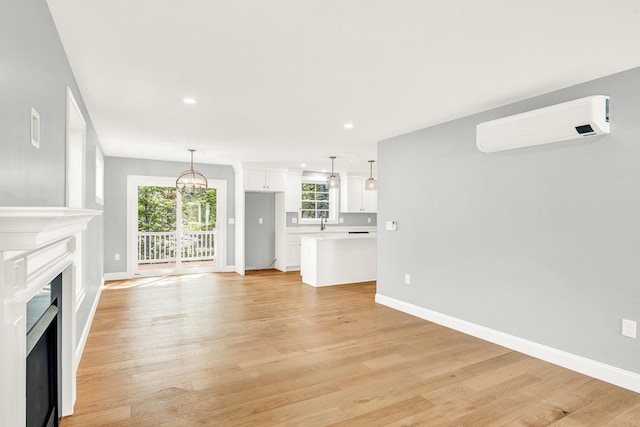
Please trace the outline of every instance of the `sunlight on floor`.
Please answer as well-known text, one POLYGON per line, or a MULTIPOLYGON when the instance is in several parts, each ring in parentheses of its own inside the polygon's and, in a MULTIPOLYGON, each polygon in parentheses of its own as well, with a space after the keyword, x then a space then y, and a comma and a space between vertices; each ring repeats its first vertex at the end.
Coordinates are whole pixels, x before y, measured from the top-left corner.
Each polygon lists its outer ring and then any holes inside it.
MULTIPOLYGON (((188 276, 186 275, 174 275, 168 276, 143 277, 125 280, 112 281, 105 283, 104 290, 112 290, 132 288, 141 288, 165 286, 173 284, 182 280, 183 276, 188 276)), ((188 274, 190 279, 201 277, 211 273, 198 273, 196 274, 188 274)))

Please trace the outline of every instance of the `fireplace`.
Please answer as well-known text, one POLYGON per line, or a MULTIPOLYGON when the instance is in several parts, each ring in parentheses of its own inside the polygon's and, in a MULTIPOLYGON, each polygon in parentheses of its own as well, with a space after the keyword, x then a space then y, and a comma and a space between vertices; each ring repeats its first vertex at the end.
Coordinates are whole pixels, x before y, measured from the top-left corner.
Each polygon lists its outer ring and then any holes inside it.
POLYGON ((59 208, 15 208, 0 207, 0 343, 0 426, 24 426, 33 421, 38 425, 55 426, 59 417, 73 413, 77 364, 76 349, 76 287, 81 281, 82 254, 76 248, 89 221, 102 212, 90 210, 59 208), (28 311, 44 304, 44 312, 30 317, 28 311), (28 380, 32 370, 42 373, 28 380), (53 424, 41 424, 39 419, 43 419, 53 424))
POLYGON ((58 275, 51 283, 46 286, 27 302, 26 321, 27 336, 26 379, 26 427, 58 427, 59 394, 61 389, 58 379, 61 368, 60 364, 61 342, 62 275, 58 275))

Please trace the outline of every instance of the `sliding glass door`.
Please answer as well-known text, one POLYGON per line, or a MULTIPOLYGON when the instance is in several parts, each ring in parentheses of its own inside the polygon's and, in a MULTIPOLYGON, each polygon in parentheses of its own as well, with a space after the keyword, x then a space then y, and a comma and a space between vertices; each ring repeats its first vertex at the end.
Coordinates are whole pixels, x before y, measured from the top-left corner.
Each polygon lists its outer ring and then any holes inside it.
POLYGON ((214 182, 202 197, 192 197, 183 195, 177 191, 172 180, 166 183, 157 178, 146 180, 141 178, 135 185, 136 218, 135 229, 135 239, 131 239, 130 249, 135 252, 135 263, 134 274, 166 274, 202 271, 218 271, 220 266, 221 252, 224 248, 220 243, 218 225, 220 206, 218 199, 220 191, 219 186, 214 182))

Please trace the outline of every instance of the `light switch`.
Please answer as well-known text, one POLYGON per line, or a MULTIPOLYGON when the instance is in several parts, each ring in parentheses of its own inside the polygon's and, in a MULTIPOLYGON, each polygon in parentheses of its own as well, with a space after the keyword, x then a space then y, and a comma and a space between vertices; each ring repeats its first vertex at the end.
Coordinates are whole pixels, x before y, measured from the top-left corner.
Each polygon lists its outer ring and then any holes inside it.
POLYGON ((386 221, 385 226, 387 227, 385 227, 387 231, 396 231, 397 229, 397 222, 396 220, 392 220, 390 221, 386 221))
POLYGON ((259 218, 258 221, 259 224, 263 224, 263 218, 259 218))
POLYGON ((234 225, 235 223, 235 219, 233 218, 229 218, 228 220, 228 224, 230 225, 234 225))

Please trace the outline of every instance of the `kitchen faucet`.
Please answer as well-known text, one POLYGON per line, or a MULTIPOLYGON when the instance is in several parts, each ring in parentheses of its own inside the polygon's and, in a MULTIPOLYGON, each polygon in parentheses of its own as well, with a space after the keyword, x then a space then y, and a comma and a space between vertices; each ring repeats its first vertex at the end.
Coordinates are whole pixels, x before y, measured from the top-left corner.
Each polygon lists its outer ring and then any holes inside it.
POLYGON ((324 217, 321 217, 320 228, 321 232, 322 231, 326 228, 326 222, 324 217))

